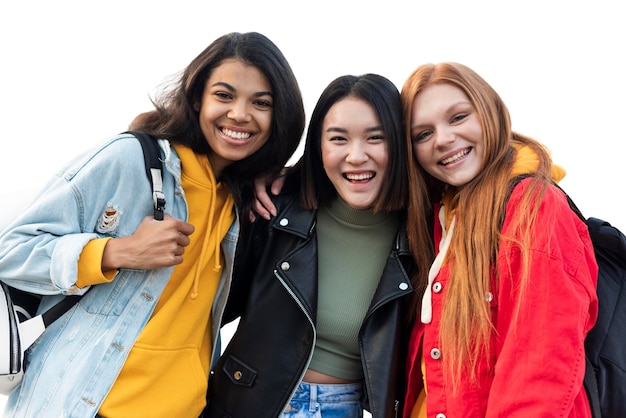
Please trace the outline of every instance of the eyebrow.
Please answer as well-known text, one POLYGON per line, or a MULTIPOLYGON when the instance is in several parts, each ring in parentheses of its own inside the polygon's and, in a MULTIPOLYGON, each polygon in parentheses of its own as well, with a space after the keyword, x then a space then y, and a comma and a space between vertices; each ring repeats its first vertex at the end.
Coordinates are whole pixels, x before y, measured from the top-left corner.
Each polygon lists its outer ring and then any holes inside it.
MULTIPOLYGON (((217 86, 221 86, 232 92, 236 92, 237 90, 235 87, 228 83, 219 81, 221 82, 217 82, 212 85, 213 87, 217 86)), ((259 97, 268 95, 272 97, 273 97, 273 93, 270 91, 260 91, 255 93, 254 94, 255 97, 259 97)))
POLYGON ((428 124, 414 124, 410 126, 410 131, 416 130, 417 129, 421 129, 422 127, 426 127, 430 125, 428 124))
MULTIPOLYGON (((325 131, 328 132, 334 132, 347 133, 347 129, 339 127, 335 127, 331 126, 325 131)), ((382 126, 375 126, 373 127, 368 128, 364 131, 368 132, 383 131, 383 130, 382 126)))
MULTIPOLYGON (((459 111, 458 107, 469 106, 473 108, 472 102, 468 101, 457 101, 459 102, 455 102, 451 105, 446 108, 444 113, 447 114, 459 111)), ((418 128, 422 128, 424 126, 429 126, 429 124, 415 124, 410 126, 411 131, 418 128)))

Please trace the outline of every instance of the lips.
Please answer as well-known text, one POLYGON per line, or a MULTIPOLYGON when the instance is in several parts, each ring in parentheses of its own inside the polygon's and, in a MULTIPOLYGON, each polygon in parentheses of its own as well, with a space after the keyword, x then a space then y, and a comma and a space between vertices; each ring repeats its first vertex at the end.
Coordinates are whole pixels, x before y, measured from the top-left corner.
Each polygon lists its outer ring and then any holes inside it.
POLYGON ((375 177, 375 173, 373 172, 368 172, 366 173, 345 173, 344 172, 343 177, 350 181, 366 181, 370 180, 375 177))
POLYGON ((251 137, 253 135, 249 132, 236 131, 226 128, 222 128, 221 131, 224 135, 232 139, 237 140, 245 140, 251 137))
POLYGON ((464 158, 471 151, 471 147, 468 147, 456 153, 451 156, 441 160, 439 164, 446 166, 447 165, 452 164, 464 158))

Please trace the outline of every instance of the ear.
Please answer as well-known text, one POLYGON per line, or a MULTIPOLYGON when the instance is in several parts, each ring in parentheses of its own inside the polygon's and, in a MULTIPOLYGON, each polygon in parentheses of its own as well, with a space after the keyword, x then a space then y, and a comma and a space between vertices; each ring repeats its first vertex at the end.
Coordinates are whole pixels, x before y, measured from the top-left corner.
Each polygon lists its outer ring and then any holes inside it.
POLYGON ((199 102, 195 102, 193 106, 194 110, 197 112, 199 112, 201 107, 201 104, 199 102))

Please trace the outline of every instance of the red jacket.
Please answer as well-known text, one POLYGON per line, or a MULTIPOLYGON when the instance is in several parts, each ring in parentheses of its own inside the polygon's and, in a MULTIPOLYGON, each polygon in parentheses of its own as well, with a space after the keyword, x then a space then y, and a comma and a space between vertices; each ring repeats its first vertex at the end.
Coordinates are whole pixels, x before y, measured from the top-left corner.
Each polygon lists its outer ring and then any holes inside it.
MULTIPOLYGON (((449 279, 449 268, 444 264, 434 282, 432 296, 432 322, 425 325, 417 318, 410 341, 407 363, 408 385, 404 416, 408 417, 422 386, 420 342, 422 338, 427 381, 427 417, 463 418, 478 417, 590 417, 590 410, 583 383, 585 369, 584 338, 594 324, 597 316, 596 284, 598 271, 592 246, 586 226, 570 209, 562 192, 551 186, 544 196, 537 219, 536 238, 532 240, 532 258, 530 286, 522 303, 517 303, 520 261, 519 251, 505 242, 501 242, 496 266, 501 273, 500 285, 489 297, 495 330, 492 334, 492 352, 490 357, 481 359, 478 372, 478 385, 472 385, 467 376, 463 377, 459 391, 455 394, 445 389, 441 361, 445 353, 437 356, 437 336, 440 325, 442 305, 449 279), (519 324, 515 333, 511 327, 516 309, 519 309, 519 324)), ((510 228, 510 219, 515 215, 522 192, 528 185, 530 180, 523 180, 513 191, 506 207, 507 216, 503 225, 504 235, 510 228)), ((441 236, 441 225, 436 221, 435 240, 437 249, 441 236)))

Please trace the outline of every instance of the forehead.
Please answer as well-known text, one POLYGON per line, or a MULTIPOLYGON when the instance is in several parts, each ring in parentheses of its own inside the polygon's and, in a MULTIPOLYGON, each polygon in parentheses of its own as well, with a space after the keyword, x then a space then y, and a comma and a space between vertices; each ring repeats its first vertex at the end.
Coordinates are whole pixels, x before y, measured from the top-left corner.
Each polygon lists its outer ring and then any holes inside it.
POLYGON ((361 98, 351 96, 347 96, 334 103, 328 110, 324 118, 324 127, 336 125, 348 126, 346 125, 359 126, 365 124, 379 124, 379 119, 375 109, 372 104, 361 98))
POLYGON ((439 83, 429 85, 419 92, 415 97, 413 102, 412 119, 434 116, 441 113, 444 113, 452 109, 457 105, 463 105, 467 104, 472 105, 466 94, 459 87, 446 83, 439 83))
POLYGON ((414 104, 419 104, 423 105, 435 102, 469 101, 467 95, 458 87, 454 85, 446 83, 437 83, 428 85, 417 94, 414 101, 414 104))
POLYGON ((224 60, 212 70, 207 82, 208 87, 217 83, 225 83, 238 89, 242 89, 247 86, 255 90, 259 89, 269 91, 271 91, 271 86, 269 81, 260 69, 255 66, 235 58, 229 58, 224 60))

